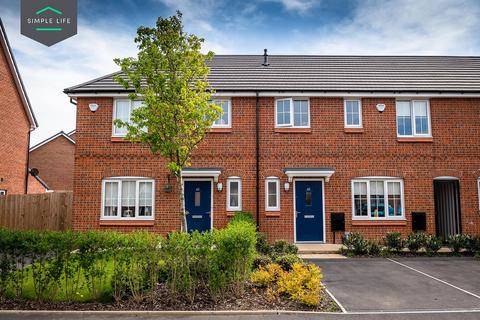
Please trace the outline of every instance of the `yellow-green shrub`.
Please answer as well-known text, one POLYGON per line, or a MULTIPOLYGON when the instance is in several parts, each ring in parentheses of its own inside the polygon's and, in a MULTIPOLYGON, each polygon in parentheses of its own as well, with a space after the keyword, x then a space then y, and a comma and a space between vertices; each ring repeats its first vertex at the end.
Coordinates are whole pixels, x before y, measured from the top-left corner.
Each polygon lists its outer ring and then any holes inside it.
POLYGON ((275 263, 271 263, 265 267, 261 267, 255 271, 251 273, 251 279, 252 283, 260 287, 266 287, 274 283, 281 277, 284 272, 281 267, 281 266, 275 263))
POLYGON ((279 292, 284 293, 290 296, 290 298, 294 300, 309 306, 317 306, 320 302, 320 297, 322 273, 319 267, 313 264, 309 264, 307 265, 299 263, 295 263, 290 272, 282 272, 277 283, 279 292))

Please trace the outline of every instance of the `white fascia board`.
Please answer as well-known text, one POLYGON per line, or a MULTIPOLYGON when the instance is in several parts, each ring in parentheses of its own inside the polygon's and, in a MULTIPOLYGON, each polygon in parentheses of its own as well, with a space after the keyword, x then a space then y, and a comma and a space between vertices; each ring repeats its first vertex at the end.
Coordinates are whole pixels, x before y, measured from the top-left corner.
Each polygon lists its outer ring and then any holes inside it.
POLYGON ((335 172, 334 170, 285 170, 285 174, 287 175, 289 183, 290 182, 292 182, 294 178, 305 177, 309 178, 312 177, 320 177, 325 178, 325 182, 329 182, 330 178, 335 172))

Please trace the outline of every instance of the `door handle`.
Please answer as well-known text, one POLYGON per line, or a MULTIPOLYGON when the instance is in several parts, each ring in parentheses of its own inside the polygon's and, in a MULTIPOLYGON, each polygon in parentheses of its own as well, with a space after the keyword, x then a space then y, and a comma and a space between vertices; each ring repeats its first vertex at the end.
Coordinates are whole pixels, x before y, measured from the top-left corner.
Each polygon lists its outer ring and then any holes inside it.
POLYGON ((297 218, 299 213, 301 213, 299 211, 295 211, 295 218, 297 218))
POLYGON ((187 210, 185 210, 185 215, 189 215, 189 211, 187 210))

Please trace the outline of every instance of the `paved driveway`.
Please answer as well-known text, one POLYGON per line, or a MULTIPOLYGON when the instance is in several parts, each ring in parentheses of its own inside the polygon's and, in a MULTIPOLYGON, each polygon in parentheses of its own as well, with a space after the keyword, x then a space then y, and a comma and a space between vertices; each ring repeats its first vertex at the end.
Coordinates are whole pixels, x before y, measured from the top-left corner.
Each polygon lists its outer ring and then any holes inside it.
POLYGON ((480 310, 480 261, 468 258, 448 258, 397 258, 393 259, 375 258, 365 258, 334 260, 317 260, 313 261, 323 269, 324 275, 324 282, 327 288, 339 302, 347 312, 392 311, 429 311, 480 310))

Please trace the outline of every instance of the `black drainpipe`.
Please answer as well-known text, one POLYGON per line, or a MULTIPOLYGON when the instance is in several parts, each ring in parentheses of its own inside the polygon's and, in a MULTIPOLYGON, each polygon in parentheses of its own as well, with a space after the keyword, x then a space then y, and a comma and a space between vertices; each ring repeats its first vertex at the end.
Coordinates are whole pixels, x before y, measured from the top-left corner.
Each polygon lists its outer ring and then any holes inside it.
POLYGON ((257 90, 256 95, 256 107, 255 111, 256 119, 256 170, 256 222, 257 230, 260 230, 260 220, 259 199, 259 172, 260 158, 259 137, 259 94, 257 90))
POLYGON ((29 169, 29 155, 30 141, 31 129, 30 127, 28 132, 27 139, 27 144, 26 159, 26 163, 25 182, 25 194, 29 193, 28 192, 28 187, 29 169))

